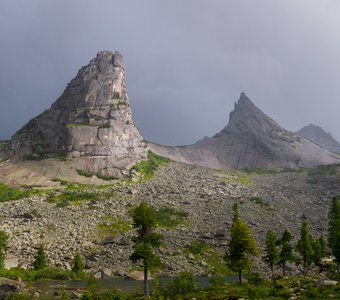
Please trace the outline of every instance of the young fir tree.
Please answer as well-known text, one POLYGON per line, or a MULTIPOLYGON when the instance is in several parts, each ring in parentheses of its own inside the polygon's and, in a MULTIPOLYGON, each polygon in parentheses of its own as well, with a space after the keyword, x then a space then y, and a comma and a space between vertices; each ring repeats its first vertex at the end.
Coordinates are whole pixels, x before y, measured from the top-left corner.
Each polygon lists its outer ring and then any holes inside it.
POLYGON ((4 261, 7 248, 7 245, 9 237, 8 234, 1 230, 0 231, 0 270, 4 268, 4 261))
POLYGON ((279 258, 279 253, 277 247, 277 238, 275 234, 274 234, 272 230, 268 230, 266 235, 265 242, 265 251, 266 253, 264 257, 263 256, 263 261, 267 263, 270 266, 272 278, 274 277, 274 267, 277 262, 279 258))
POLYGON ((35 257, 35 260, 33 264, 34 269, 37 270, 43 269, 47 267, 47 263, 46 256, 44 248, 45 247, 41 244, 38 249, 37 253, 35 257))
POLYGON ((144 271, 144 295, 147 296, 149 295, 148 282, 148 272, 149 268, 155 268, 159 267, 161 263, 159 258, 154 253, 154 249, 160 246, 162 237, 160 234, 154 232, 154 230, 157 226, 155 217, 153 209, 144 202, 143 202, 132 211, 133 227, 137 229, 138 235, 132 238, 133 244, 133 252, 129 259, 135 262, 141 261, 144 271))
POLYGON ((242 283, 242 274, 243 270, 250 268, 252 264, 249 256, 251 255, 258 256, 258 250, 256 246, 255 242, 251 234, 247 225, 239 218, 238 205, 234 203, 233 208, 234 214, 233 221, 231 229, 229 243, 228 248, 224 257, 227 263, 231 270, 238 272, 239 282, 242 283))
POLYGON ((298 241, 297 246, 297 250, 301 256, 303 264, 303 273, 307 275, 308 268, 311 264, 312 263, 313 255, 312 239, 308 229, 308 223, 307 221, 303 221, 300 231, 300 238, 298 241))
POLYGON ((79 253, 77 253, 74 258, 73 262, 72 271, 73 272, 77 275, 79 275, 83 272, 84 266, 84 264, 79 253))
POLYGON ((321 252, 320 251, 321 257, 322 258, 326 256, 326 241, 325 243, 324 237, 322 234, 319 239, 320 248, 321 252))
POLYGON ((337 272, 340 273, 340 206, 339 202, 338 197, 334 196, 332 199, 331 207, 330 208, 328 218, 329 218, 328 225, 328 245, 331 251, 335 258, 335 260, 337 264, 337 272))
POLYGON ((320 266, 321 259, 323 256, 322 251, 322 247, 320 241, 320 239, 314 239, 311 237, 310 237, 312 242, 312 246, 313 252, 312 260, 315 265, 320 266))
POLYGON ((287 262, 291 262, 295 260, 295 258, 293 254, 293 248, 290 242, 292 240, 292 236, 290 232, 286 229, 283 233, 282 237, 277 241, 277 243, 280 248, 278 263, 282 268, 283 276, 287 275, 286 274, 286 264, 287 262))

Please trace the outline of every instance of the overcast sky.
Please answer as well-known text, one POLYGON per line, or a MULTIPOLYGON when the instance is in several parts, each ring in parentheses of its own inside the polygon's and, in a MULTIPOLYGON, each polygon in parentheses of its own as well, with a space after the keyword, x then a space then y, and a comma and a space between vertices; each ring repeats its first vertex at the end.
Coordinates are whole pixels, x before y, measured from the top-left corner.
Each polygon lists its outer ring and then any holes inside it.
POLYGON ((85 65, 101 50, 117 50, 122 53, 125 62, 126 82, 135 121, 145 139, 168 145, 190 144, 205 136, 211 136, 220 131, 228 122, 229 114, 242 91, 262 110, 288 130, 295 131, 311 123, 319 125, 340 141, 340 0, 334 0, 110 0, 0 0, 0 139, 8 139, 30 119, 49 107, 60 95, 81 66, 85 65))

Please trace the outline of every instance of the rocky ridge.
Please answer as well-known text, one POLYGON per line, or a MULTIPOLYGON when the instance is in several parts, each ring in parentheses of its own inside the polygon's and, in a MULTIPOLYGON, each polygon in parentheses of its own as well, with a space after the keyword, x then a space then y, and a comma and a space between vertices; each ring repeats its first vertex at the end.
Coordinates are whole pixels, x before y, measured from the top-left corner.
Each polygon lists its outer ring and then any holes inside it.
MULTIPOLYGON (((326 232, 327 224, 327 212, 331 196, 340 193, 339 176, 321 177, 308 175, 307 170, 301 173, 292 171, 263 174, 249 174, 241 172, 227 172, 214 170, 178 163, 172 163, 158 170, 154 179, 133 184, 116 184, 106 188, 105 192, 110 194, 105 199, 97 202, 87 201, 75 206, 59 207, 46 201, 46 196, 33 196, 29 198, 0 204, 0 228, 10 233, 8 256, 18 258, 20 266, 31 267, 38 244, 44 243, 50 265, 70 268, 74 254, 80 252, 85 259, 87 268, 94 273, 122 276, 135 268, 128 259, 131 250, 131 241, 132 231, 108 237, 100 236, 98 232, 98 224, 103 222, 106 216, 121 217, 129 220, 128 213, 129 209, 143 200, 157 209, 164 207, 172 207, 189 213, 187 222, 174 229, 161 229, 165 241, 159 252, 164 265, 161 274, 172 275, 184 270, 188 270, 197 274, 212 274, 215 267, 209 254, 218 253, 221 258, 226 248, 226 242, 232 219, 232 205, 236 200, 240 205, 241 217, 246 221, 259 244, 263 246, 266 230, 271 229, 280 234, 285 229, 289 229, 297 239, 302 218, 309 220, 312 234, 316 236, 326 232), (208 255, 194 255, 185 251, 185 246, 194 241, 203 241, 209 246, 208 255)), ((255 260, 256 269, 264 267, 260 260, 255 260)), ((99 193, 104 190, 94 189, 99 193)))
POLYGON ((14 135, 10 143, 8 154, 15 159, 39 160, 54 157, 66 157, 73 160, 75 168, 95 173, 120 177, 124 176, 124 169, 132 165, 136 162, 146 157, 147 151, 143 142, 143 138, 134 124, 125 85, 125 75, 122 57, 118 52, 101 51, 89 64, 81 68, 76 76, 69 84, 59 99, 49 109, 30 121, 14 135))
POLYGON ((150 148, 156 153, 178 161, 224 170, 251 167, 275 168, 276 167, 287 168, 305 167, 309 168, 319 165, 340 162, 340 156, 330 152, 308 140, 284 129, 276 122, 255 106, 245 93, 242 93, 234 109, 230 114, 229 122, 223 130, 211 138, 206 138, 192 145, 179 147, 165 147, 150 143, 150 148))
POLYGON ((309 125, 304 127, 295 133, 297 134, 297 135, 305 138, 310 140, 314 143, 327 150, 336 153, 340 153, 340 143, 333 138, 331 134, 324 131, 321 127, 316 125, 311 124, 309 125))

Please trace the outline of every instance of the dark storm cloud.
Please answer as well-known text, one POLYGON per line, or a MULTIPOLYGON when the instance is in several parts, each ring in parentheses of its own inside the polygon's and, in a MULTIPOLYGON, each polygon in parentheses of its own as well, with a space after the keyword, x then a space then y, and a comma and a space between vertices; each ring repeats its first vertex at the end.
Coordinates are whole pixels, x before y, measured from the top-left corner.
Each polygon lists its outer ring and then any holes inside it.
POLYGON ((128 91, 135 120, 145 138, 164 144, 186 144, 194 142, 206 135, 213 135, 224 127, 235 102, 243 90, 265 112, 287 129, 294 131, 305 125, 313 123, 320 125, 340 140, 340 129, 338 125, 338 112, 340 108, 340 62, 338 58, 340 51, 339 21, 340 5, 338 0, 287 0, 283 1, 247 0, 132 0, 128 1, 40 0, 1 0, 0 5, 0 108, 0 139, 8 138, 31 118, 50 107, 82 65, 86 64, 100 50, 119 50, 124 56, 128 91))

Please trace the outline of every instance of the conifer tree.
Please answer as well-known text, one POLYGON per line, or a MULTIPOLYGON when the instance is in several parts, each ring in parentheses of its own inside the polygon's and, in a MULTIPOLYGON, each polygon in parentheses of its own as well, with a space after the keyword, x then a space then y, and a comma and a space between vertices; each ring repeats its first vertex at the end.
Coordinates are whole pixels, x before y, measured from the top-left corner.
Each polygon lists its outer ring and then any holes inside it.
POLYGON ((0 231, 0 270, 4 268, 4 261, 7 248, 7 245, 9 237, 8 234, 1 230, 0 231))
POLYGON ((322 252, 322 247, 320 241, 320 239, 312 239, 312 237, 311 237, 313 253, 312 260, 315 265, 320 266, 321 258, 323 257, 322 252))
POLYGON ((155 268, 159 267, 161 263, 159 258, 154 253, 154 249, 160 246, 162 237, 160 234, 154 232, 154 229, 157 227, 156 220, 153 209, 144 202, 135 208, 132 213, 133 223, 133 228, 136 228, 138 235, 132 238, 133 244, 133 252, 129 258, 134 262, 141 261, 144 271, 144 295, 149 297, 148 280, 148 270, 151 268, 155 268))
POLYGON ((44 246, 41 244, 38 249, 37 253, 35 257, 35 260, 33 264, 34 269, 37 270, 43 269, 47 267, 46 255, 45 253, 44 246))
POLYGON ((270 266, 272 278, 274 277, 274 267, 277 262, 279 258, 279 255, 277 247, 277 238, 275 234, 274 234, 272 230, 268 230, 266 235, 265 242, 265 250, 266 254, 263 258, 263 261, 267 263, 270 266))
POLYGON ((249 256, 251 255, 258 256, 258 250, 256 246, 255 242, 251 234, 247 225, 239 218, 238 205, 234 203, 233 208, 234 213, 233 220, 228 247, 224 258, 232 271, 238 272, 239 282, 242 283, 242 274, 243 270, 250 268, 252 264, 249 256))
POLYGON ((278 240, 277 244, 278 244, 280 248, 278 264, 282 267, 283 276, 287 275, 286 274, 286 264, 287 262, 291 262, 295 260, 295 258, 293 254, 293 248, 290 242, 292 240, 292 236, 290 232, 286 229, 283 233, 282 237, 278 240))
POLYGON ((84 264, 79 253, 77 253, 74 258, 72 269, 72 273, 73 272, 78 275, 82 273, 84 268, 84 264))
POLYGON ((329 220, 328 221, 328 245, 331 250, 331 251, 335 258, 335 260, 337 264, 337 270, 339 274, 340 272, 340 206, 339 202, 338 197, 334 196, 332 199, 332 201, 328 216, 329 220))
POLYGON ((301 256, 303 264, 303 273, 306 274, 308 270, 308 268, 311 264, 312 263, 313 255, 312 239, 309 233, 308 227, 308 223, 307 221, 303 221, 300 231, 300 238, 298 241, 297 246, 297 250, 301 256))
POLYGON ((322 234, 319 239, 320 248, 321 252, 320 251, 321 257, 321 258, 326 256, 326 244, 324 238, 324 237, 322 234))

